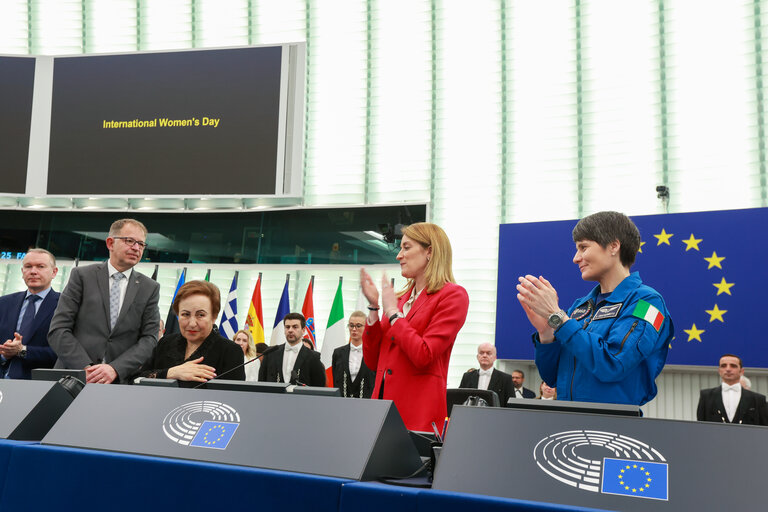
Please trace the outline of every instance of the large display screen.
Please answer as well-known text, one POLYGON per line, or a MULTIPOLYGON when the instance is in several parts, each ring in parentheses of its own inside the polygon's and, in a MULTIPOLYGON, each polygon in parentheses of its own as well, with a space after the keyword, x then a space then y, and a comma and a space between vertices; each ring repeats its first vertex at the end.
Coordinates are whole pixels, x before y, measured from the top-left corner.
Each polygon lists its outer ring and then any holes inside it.
POLYGON ((54 62, 47 194, 78 195, 197 195, 220 194, 253 195, 276 193, 279 133, 282 47, 262 47, 216 50, 55 58, 54 62))
POLYGON ((33 90, 35 70, 35 59, 24 57, 0 57, 0 177, 0 193, 24 193, 26 185, 31 123, 33 90))

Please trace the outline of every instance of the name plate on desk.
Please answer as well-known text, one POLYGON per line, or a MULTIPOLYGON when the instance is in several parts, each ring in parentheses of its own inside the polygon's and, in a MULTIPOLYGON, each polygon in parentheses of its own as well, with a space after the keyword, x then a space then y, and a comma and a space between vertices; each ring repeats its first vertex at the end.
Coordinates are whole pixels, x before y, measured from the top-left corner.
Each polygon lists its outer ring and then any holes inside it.
POLYGON ((72 395, 56 382, 47 382, 24 380, 0 379, 0 438, 15 440, 40 441, 73 400, 72 395))
POLYGON ((43 440, 43 444, 67 446, 214 462, 362 480, 373 479, 383 475, 409 475, 421 465, 420 458, 393 403, 388 401, 197 389, 177 389, 157 387, 88 385, 43 440))
POLYGON ((765 497, 755 489, 762 489, 765 462, 768 458, 768 427, 625 417, 596 414, 468 407, 458 406, 454 410, 433 483, 433 489, 480 494, 603 509, 629 511, 729 510, 764 510, 765 497), (738 474, 723 480, 723 474, 738 467, 738 474), (734 455, 738 460, 735 467, 723 462, 734 455))

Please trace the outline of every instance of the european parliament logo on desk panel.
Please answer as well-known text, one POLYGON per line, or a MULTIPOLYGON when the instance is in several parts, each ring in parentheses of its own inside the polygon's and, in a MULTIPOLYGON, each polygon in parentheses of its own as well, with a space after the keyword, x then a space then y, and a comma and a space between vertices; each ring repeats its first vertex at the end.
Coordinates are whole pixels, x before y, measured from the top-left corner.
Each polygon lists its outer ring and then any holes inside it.
POLYGON ((172 441, 181 445, 225 450, 233 437, 240 423, 240 415, 234 408, 224 403, 212 401, 196 401, 179 406, 168 413, 164 419, 162 427, 164 434, 172 441))
POLYGON ((549 476, 562 483, 589 492, 611 494, 668 501, 668 465, 666 460, 658 450, 634 438, 617 433, 591 430, 574 430, 552 434, 540 440, 535 447, 533 455, 538 467, 549 476), (591 449, 600 449, 609 451, 614 457, 595 458, 584 453, 591 449))

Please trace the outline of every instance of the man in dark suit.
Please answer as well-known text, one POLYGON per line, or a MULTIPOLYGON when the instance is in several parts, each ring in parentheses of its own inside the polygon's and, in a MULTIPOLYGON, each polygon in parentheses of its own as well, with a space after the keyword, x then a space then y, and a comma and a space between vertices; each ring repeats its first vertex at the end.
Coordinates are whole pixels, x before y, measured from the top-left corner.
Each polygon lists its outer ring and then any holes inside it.
POLYGON ((514 387, 513 392, 511 395, 512 398, 536 398, 535 394, 532 390, 523 387, 524 379, 525 379, 523 370, 515 369, 512 373, 512 379, 514 387))
POLYGON ((259 370, 259 381, 272 382, 288 382, 295 384, 313 386, 325 386, 326 380, 324 366, 320 359, 320 354, 304 346, 302 339, 306 325, 305 317, 299 313, 289 313, 283 319, 285 336, 287 342, 278 346, 277 350, 268 354, 264 357, 259 370))
POLYGON ((58 272, 54 255, 44 249, 35 248, 28 251, 22 262, 22 277, 27 287, 26 291, 15 293, 0 297, 0 340, 6 340, 0 347, 0 378, 17 379, 30 379, 32 368, 51 368, 56 360, 56 355, 48 344, 47 335, 50 323, 60 295, 51 288, 51 282, 58 272))
POLYGON ((51 323, 48 340, 58 357, 56 368, 86 369, 88 383, 108 383, 126 381, 149 359, 157 342, 160 320, 158 307, 159 283, 132 269, 141 259, 146 246, 147 228, 135 219, 121 219, 112 223, 106 242, 110 255, 108 262, 73 268, 51 323))
POLYGON ((362 346, 362 336, 366 321, 366 315, 361 311, 356 311, 351 314, 348 324, 350 335, 349 344, 336 348, 332 355, 332 368, 333 386, 341 389, 343 397, 371 398, 375 380, 375 373, 367 367, 363 359, 362 346))
POLYGON ((718 371, 722 381, 721 385, 714 388, 701 390, 699 402, 697 409, 697 420, 704 421, 740 424, 768 425, 768 409, 765 396, 742 387, 740 381, 744 371, 741 358, 732 354, 725 354, 720 358, 718 371))
POLYGON ((497 358, 497 354, 495 346, 489 343, 483 343, 478 346, 477 358, 481 370, 471 369, 464 374, 459 387, 462 388, 471 388, 484 389, 495 391, 499 397, 501 407, 506 406, 508 398, 510 398, 513 390, 513 385, 512 376, 499 370, 493 369, 493 365, 497 358))

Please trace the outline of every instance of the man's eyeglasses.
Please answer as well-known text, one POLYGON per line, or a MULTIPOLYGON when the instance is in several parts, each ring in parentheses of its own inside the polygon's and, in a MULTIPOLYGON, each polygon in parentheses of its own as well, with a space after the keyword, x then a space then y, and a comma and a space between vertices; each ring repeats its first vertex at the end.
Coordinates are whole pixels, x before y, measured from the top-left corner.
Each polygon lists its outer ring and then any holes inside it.
POLYGON ((364 326, 364 324, 360 323, 349 323, 348 325, 349 329, 362 329, 364 326))
POLYGON ((134 239, 135 238, 127 237, 116 236, 111 238, 116 239, 124 240, 123 241, 124 243, 130 247, 132 247, 136 244, 138 244, 140 249, 144 250, 148 246, 145 242, 134 239))

